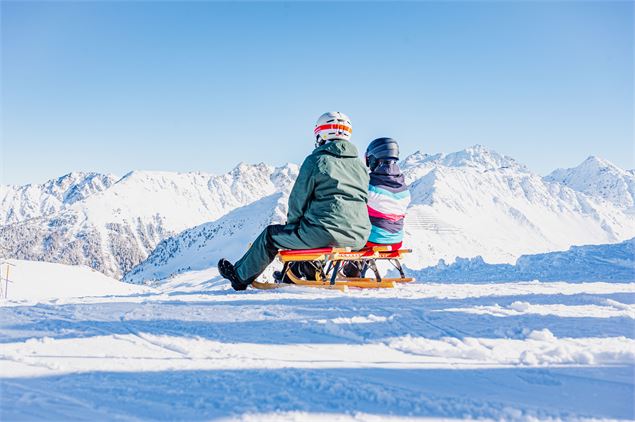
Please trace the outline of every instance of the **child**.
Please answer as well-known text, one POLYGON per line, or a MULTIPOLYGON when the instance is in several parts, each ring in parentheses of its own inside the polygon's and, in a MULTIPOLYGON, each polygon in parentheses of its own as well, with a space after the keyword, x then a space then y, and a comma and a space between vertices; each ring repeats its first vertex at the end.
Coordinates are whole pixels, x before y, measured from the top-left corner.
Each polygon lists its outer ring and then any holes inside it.
MULTIPOLYGON (((315 126, 316 148, 304 161, 289 197, 287 223, 283 225, 269 225, 258 237, 244 256, 234 264, 225 259, 221 259, 218 264, 220 274, 231 282, 232 287, 236 290, 243 290, 256 279, 273 260, 280 249, 306 249, 326 247, 350 247, 354 249, 362 248, 368 236, 370 228, 369 218, 366 211, 368 175, 362 163, 359 159, 357 150, 350 140, 352 130, 350 119, 344 114, 337 112, 330 112, 322 115, 315 126)), ((284 126, 284 121, 276 123, 284 126)))
POLYGON ((384 137, 373 140, 369 145, 366 152, 366 164, 370 170, 369 194, 367 207, 372 226, 367 246, 390 245, 392 250, 398 250, 402 245, 404 220, 407 208, 410 202, 410 194, 402 173, 397 163, 399 159, 399 145, 394 139, 384 137))
MULTIPOLYGON (((399 158, 399 148, 397 142, 390 138, 379 138, 372 141, 368 146, 365 157, 367 166, 370 170, 370 179, 367 209, 371 223, 371 231, 365 247, 380 246, 389 246, 391 250, 398 250, 402 245, 404 220, 407 208, 410 202, 410 194, 397 162, 399 158)), ((343 272, 346 277, 356 278, 361 277, 364 265, 363 261, 350 261, 343 265, 343 272)))

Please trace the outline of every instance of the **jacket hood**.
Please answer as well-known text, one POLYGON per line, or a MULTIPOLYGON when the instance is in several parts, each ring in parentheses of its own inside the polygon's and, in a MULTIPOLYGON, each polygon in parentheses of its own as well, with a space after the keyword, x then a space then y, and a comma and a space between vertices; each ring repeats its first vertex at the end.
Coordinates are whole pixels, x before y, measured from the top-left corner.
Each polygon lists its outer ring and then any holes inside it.
POLYGON ((392 160, 388 160, 381 163, 375 170, 370 173, 370 184, 376 186, 384 186, 401 191, 406 187, 405 178, 400 169, 396 161, 392 160))
POLYGON ((348 141, 344 140, 335 140, 331 141, 328 141, 323 145, 315 149, 314 153, 320 154, 325 153, 339 157, 358 157, 358 152, 357 148, 353 144, 348 141))

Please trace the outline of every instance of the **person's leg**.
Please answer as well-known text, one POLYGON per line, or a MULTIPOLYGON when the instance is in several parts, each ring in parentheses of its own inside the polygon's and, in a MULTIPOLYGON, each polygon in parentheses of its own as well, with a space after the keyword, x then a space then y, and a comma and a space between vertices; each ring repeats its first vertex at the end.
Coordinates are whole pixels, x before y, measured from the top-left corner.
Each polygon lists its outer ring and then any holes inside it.
POLYGON ((315 246, 309 245, 298 236, 296 225, 270 225, 261 233, 244 256, 240 260, 236 262, 234 266, 236 273, 240 280, 247 284, 253 282, 266 268, 273 260, 277 254, 279 249, 306 249, 319 246, 315 246))

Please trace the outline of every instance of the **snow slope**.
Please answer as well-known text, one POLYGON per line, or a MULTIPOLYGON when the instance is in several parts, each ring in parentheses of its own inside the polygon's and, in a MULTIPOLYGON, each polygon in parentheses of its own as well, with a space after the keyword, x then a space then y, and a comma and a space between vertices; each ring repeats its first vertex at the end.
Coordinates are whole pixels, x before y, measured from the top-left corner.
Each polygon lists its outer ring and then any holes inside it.
MULTIPOLYGON (((442 259, 451 264, 457 257, 481 257, 489 263, 513 263, 520 255, 564 250, 573 245, 613 243, 635 236, 635 218, 602 198, 591 197, 555 182, 547 182, 511 158, 502 156, 481 146, 475 146, 459 152, 432 156, 416 153, 404 160, 403 166, 412 195, 412 203, 406 219, 405 244, 414 251, 404 262, 410 269, 419 269, 436 264, 442 259)), ((247 205, 219 220, 190 229, 159 244, 149 257, 125 275, 124 280, 135 283, 163 279, 190 269, 198 270, 214 266, 222 256, 234 260, 240 257, 249 244, 266 225, 284 221, 286 197, 284 192, 282 196, 247 205)))
POLYGON ((214 220, 239 207, 280 191, 288 190, 297 173, 297 166, 292 165, 276 168, 262 164, 250 165, 241 164, 229 173, 219 176, 201 173, 130 172, 107 189, 62 207, 59 212, 6 225, 0 227, 0 256, 23 259, 55 262, 78 265, 87 265, 110 276, 120 277, 147 256, 161 240, 198 224, 214 220))
POLYGON ((134 283, 145 283, 165 279, 175 274, 193 270, 202 270, 216 265, 221 256, 234 260, 240 257, 248 248, 250 244, 268 224, 285 222, 286 218, 288 195, 279 193, 264 198, 253 203, 230 212, 219 220, 201 225, 185 231, 176 236, 167 239, 161 242, 145 261, 135 267, 123 277, 123 281, 134 283))
POLYGON ((34 301, 44 301, 49 300, 58 301, 62 299, 90 296, 121 295, 146 292, 145 288, 124 283, 108 277, 103 274, 85 266, 73 266, 52 263, 18 260, 8 260, 0 264, 0 298, 7 298, 14 302, 23 304, 34 301), (7 267, 9 278, 7 283, 7 267))
POLYGON ((605 160, 595 156, 591 156, 578 166, 574 168, 564 169, 558 169, 545 177, 545 180, 561 183, 577 191, 582 192, 595 197, 601 197, 619 207, 631 208, 635 206, 635 170, 624 170, 605 160))
POLYGON ((451 266, 442 261, 438 265, 412 272, 411 275, 420 281, 464 282, 495 281, 493 282, 529 280, 578 282, 599 281, 614 281, 635 282, 635 238, 629 240, 618 244, 575 246, 566 251, 532 255, 524 255, 519 257, 515 265, 505 264, 488 264, 480 257, 469 259, 459 258, 451 266))
MULTIPOLYGON (((208 420, 222 418, 245 420, 401 420, 418 417, 514 420, 595 418, 634 419, 635 379, 635 283, 582 283, 542 282, 455 284, 416 283, 389 290, 340 292, 295 288, 273 291, 233 292, 213 269, 186 272, 144 292, 102 291, 103 297, 85 297, 27 303, 15 300, 0 300, 0 419, 93 420, 208 420)), ((60 273, 53 282, 67 277, 60 273)))

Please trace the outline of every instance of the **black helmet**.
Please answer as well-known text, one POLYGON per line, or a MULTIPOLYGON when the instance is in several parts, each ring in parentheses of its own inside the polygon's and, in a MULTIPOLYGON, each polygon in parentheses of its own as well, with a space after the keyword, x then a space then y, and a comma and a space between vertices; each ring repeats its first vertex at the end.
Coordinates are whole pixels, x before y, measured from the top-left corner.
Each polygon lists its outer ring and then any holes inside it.
POLYGON ((374 140, 370 143, 366 151, 365 158, 366 156, 366 165, 372 170, 375 168, 379 160, 385 160, 390 159, 395 160, 399 160, 399 147, 397 141, 391 138, 383 137, 374 140))

